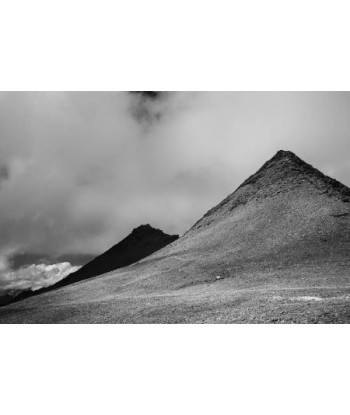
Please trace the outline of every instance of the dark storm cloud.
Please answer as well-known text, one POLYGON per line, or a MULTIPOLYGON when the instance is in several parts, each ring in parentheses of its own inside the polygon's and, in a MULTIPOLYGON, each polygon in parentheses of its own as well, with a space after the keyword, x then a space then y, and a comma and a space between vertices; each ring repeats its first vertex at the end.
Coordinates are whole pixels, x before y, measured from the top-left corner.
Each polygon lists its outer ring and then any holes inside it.
POLYGON ((37 254, 42 257, 101 253, 127 235, 130 230, 143 223, 149 223, 169 233, 183 233, 211 207, 232 191, 279 149, 290 150, 330 175, 350 185, 349 139, 350 125, 350 95, 346 93, 163 93, 153 96, 129 93, 4 93, 0 94, 0 166, 4 166, 0 172, 0 265, 4 271, 9 267, 9 258, 19 253, 37 254))

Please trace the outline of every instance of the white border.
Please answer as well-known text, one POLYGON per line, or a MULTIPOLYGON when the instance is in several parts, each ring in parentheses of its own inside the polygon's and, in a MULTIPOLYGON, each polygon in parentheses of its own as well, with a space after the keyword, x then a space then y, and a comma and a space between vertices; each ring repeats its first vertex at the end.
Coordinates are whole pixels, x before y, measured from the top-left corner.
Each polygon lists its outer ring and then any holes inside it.
POLYGON ((215 0, 147 0, 110 1, 106 0, 50 0, 13 0, 0 2, 0 43, 1 47, 0 90, 230 90, 348 90, 350 86, 348 42, 349 36, 349 7, 347 1, 303 0, 286 1, 274 0, 215 0))
POLYGON ((0 380, 3 414, 48 414, 148 414, 152 415, 205 414, 266 414, 271 415, 345 414, 348 408, 348 375, 350 367, 348 356, 348 330, 346 326, 296 326, 250 325, 233 326, 189 325, 185 326, 147 325, 57 326, 1 326, 2 373, 0 380))

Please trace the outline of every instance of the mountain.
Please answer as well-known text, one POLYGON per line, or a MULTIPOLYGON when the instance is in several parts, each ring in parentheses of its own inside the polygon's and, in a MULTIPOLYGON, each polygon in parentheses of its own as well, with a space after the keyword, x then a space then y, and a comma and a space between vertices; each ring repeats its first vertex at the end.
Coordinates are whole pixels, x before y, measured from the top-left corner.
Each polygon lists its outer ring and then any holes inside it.
POLYGON ((126 268, 6 307, 0 321, 13 322, 146 322, 182 322, 264 322, 350 322, 350 275, 349 271, 350 259, 350 189, 314 168, 289 151, 279 151, 230 195, 204 215, 184 236, 150 256, 126 268), (43 316, 40 310, 45 304, 49 304, 43 316))
POLYGON ((59 287, 64 286, 90 278, 130 265, 148 256, 158 250, 178 239, 179 235, 169 235, 158 229, 154 228, 147 224, 134 229, 127 237, 117 244, 82 267, 77 271, 72 273, 62 280, 55 284, 55 287, 59 287))
POLYGON ((16 294, 9 293, 5 293, 0 295, 0 307, 10 304, 13 302, 14 302, 14 298, 16 297, 16 294))

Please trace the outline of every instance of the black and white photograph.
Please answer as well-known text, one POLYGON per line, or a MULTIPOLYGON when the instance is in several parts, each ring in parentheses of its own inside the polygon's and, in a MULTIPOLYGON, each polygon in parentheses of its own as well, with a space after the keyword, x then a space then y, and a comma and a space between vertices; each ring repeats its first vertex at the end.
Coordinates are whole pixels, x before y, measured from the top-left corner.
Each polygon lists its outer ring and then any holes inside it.
POLYGON ((7 415, 324 415, 344 415, 349 413, 348 393, 350 322, 350 111, 349 4, 344 0, 263 0, 97 0, 0 0, 0 370, 1 412, 7 415))
POLYGON ((0 220, 1 226, 0 323, 350 323, 350 317, 350 163, 350 93, 344 92, 9 92, 0 94, 1 177, 0 220))

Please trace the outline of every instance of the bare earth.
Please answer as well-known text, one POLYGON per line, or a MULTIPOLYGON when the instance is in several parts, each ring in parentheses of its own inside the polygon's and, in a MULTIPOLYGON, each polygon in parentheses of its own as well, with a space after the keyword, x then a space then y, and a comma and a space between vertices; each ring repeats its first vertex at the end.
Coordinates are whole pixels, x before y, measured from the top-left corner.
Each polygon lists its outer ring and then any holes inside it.
POLYGON ((93 281, 77 283, 70 287, 65 287, 53 293, 43 294, 9 306, 0 310, 0 323, 173 323, 348 323, 350 319, 350 287, 347 269, 339 269, 338 273, 325 275, 291 271, 242 277, 246 282, 247 278, 255 287, 245 288, 241 278, 228 278, 196 285, 169 292, 153 293, 135 293, 131 295, 123 292, 123 287, 116 287, 113 275, 98 277, 93 281), (339 274, 343 274, 342 285, 339 285, 339 274), (264 280, 274 281, 276 283, 264 284, 264 280))

